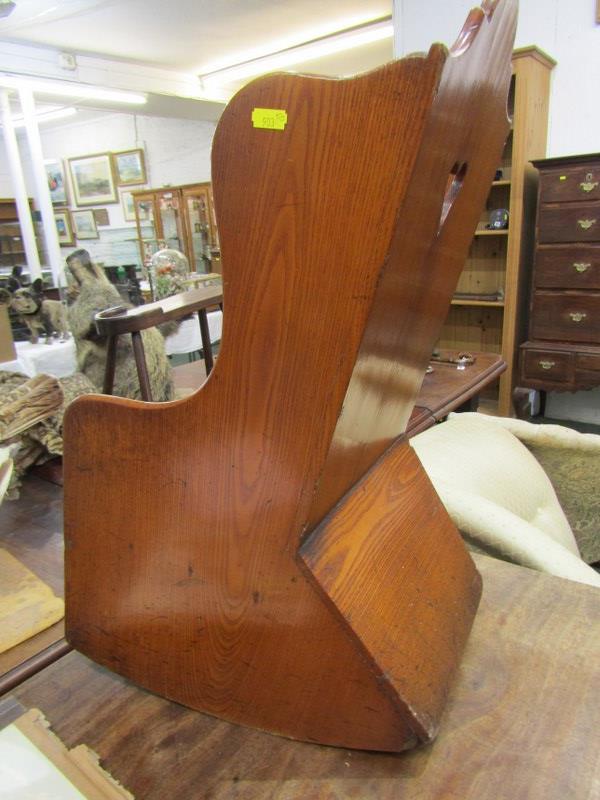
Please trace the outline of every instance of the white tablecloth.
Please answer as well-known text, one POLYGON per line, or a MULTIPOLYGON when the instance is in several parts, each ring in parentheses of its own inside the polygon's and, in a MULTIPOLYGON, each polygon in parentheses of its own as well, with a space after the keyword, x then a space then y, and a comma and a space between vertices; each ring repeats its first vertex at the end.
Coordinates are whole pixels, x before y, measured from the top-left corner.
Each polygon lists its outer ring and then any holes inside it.
POLYGON ((48 374, 58 378, 70 375, 76 370, 76 356, 74 340, 71 336, 66 342, 55 341, 48 345, 44 343, 32 344, 28 342, 16 342, 15 346, 17 354, 17 359, 12 361, 0 363, 0 370, 18 372, 31 377, 41 374, 48 374))
MULTIPOLYGON (((166 337, 165 342, 166 351, 168 355, 191 353, 202 349, 202 344, 200 334, 200 329, 197 314, 194 314, 192 318, 184 320, 176 333, 166 337)), ((222 313, 219 309, 218 311, 207 312, 208 323, 211 341, 213 343, 220 341, 222 328, 222 313)))
MULTIPOLYGON (((0 370, 19 372, 30 377, 43 373, 60 378, 72 374, 76 369, 76 355, 74 341, 72 337, 65 342, 56 341, 49 345, 42 343, 34 345, 28 342, 16 342, 17 360, 0 363, 0 370)), ((165 339, 166 351, 168 355, 191 353, 202 349, 198 318, 195 314, 191 319, 184 320, 176 333, 165 339)), ((207 313, 209 330, 212 344, 221 340, 222 313, 220 310, 207 313)))

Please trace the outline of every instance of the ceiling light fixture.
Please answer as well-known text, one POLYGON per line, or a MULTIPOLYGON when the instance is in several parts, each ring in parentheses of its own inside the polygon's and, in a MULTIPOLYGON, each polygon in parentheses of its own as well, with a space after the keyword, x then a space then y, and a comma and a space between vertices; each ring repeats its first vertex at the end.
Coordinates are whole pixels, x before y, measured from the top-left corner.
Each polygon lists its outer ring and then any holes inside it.
POLYGON ((135 105, 141 105, 147 103, 147 98, 144 94, 118 90, 106 89, 85 84, 63 81, 55 81, 8 75, 0 75, 0 87, 16 90, 23 88, 29 89, 36 94, 77 98, 83 100, 87 99, 135 105))
MULTIPOLYGON (((69 117, 74 115, 77 113, 77 109, 73 107, 66 107, 64 108, 56 109, 49 111, 37 113, 35 117, 38 124, 69 117)), ((22 115, 16 115, 12 117, 13 124, 15 128, 25 127, 25 122, 22 115)))
POLYGON ((388 38, 393 37, 393 27, 390 16, 347 29, 257 58, 237 63, 198 75, 205 89, 211 91, 224 84, 249 78, 262 74, 358 47, 388 38))

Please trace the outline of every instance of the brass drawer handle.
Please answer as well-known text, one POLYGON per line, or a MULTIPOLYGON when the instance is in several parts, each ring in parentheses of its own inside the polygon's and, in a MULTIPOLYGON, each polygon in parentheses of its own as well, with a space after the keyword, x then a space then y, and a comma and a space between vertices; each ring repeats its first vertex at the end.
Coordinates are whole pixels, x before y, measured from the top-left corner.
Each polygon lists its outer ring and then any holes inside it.
POLYGON ((584 230, 589 230, 595 223, 596 225, 596 219, 582 219, 577 221, 579 226, 584 230))
POLYGON ((580 183, 580 186, 583 192, 589 193, 598 186, 598 181, 593 181, 593 173, 586 173, 586 177, 585 181, 580 183))
POLYGON ((591 266, 591 263, 579 262, 574 262, 572 266, 573 266, 578 273, 583 273, 587 271, 591 266))
POLYGON ((578 323, 584 320, 587 316, 586 312, 569 312, 570 317, 573 322, 578 323))
POLYGON ((548 360, 541 360, 538 362, 540 367, 545 370, 549 370, 556 365, 556 362, 548 360))

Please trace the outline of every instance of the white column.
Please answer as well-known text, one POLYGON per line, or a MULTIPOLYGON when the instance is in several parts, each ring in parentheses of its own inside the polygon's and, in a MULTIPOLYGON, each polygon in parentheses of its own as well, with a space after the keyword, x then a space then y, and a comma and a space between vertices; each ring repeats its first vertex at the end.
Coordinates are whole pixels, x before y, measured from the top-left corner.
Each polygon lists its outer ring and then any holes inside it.
POLYGON ((7 90, 0 88, 0 106, 2 119, 3 135, 13 187, 26 259, 32 281, 41 277, 41 269, 34 228, 25 184, 17 141, 14 128, 7 90))
POLYGON ((19 96, 27 135, 36 190, 36 198, 42 218, 44 236, 48 258, 53 275, 56 287, 66 286, 66 281, 64 277, 64 269, 50 192, 45 168, 40 135, 36 115, 33 93, 29 88, 19 87, 19 96))
POLYGON ((392 13, 392 19, 394 31, 394 58, 397 59, 401 58, 403 54, 402 37, 401 27, 402 25, 402 8, 403 0, 393 0, 392 13))

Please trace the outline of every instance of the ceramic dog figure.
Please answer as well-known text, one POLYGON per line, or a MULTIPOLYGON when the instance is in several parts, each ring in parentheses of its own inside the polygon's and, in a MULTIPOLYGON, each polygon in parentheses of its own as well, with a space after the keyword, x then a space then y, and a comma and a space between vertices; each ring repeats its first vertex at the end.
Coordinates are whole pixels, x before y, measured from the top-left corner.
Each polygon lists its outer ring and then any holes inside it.
POLYGON ((39 277, 28 287, 16 288, 12 292, 6 289, 0 289, 0 303, 9 305, 11 309, 17 313, 29 330, 31 344, 37 344, 41 335, 46 336, 46 344, 51 344, 56 336, 63 342, 70 336, 65 310, 62 302, 44 298, 42 288, 42 281, 39 277))

